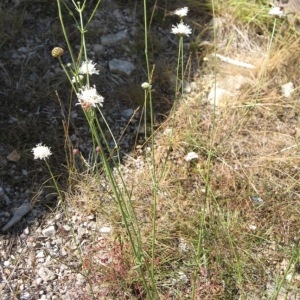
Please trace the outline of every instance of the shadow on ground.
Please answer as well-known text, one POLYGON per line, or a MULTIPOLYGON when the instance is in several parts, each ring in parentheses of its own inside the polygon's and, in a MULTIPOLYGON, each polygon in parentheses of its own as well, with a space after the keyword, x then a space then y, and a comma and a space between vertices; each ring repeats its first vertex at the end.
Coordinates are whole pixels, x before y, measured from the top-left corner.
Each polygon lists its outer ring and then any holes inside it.
MULTIPOLYGON (((76 101, 69 84, 57 61, 50 54, 53 47, 60 46, 66 49, 58 17, 56 2, 46 3, 42 1, 36 1, 34 6, 27 0, 0 6, 1 31, 0 72, 1 85, 0 96, 1 105, 0 116, 0 163, 1 185, 7 197, 2 197, 0 207, 1 227, 7 222, 14 209, 29 200, 33 205, 33 211, 8 233, 20 233, 30 224, 39 224, 39 220, 46 211, 54 209, 56 205, 56 196, 49 181, 49 174, 42 161, 34 161, 31 149, 40 142, 50 147, 53 154, 50 160, 52 170, 62 186, 66 188, 67 168, 66 158, 65 135, 62 124, 66 116, 70 115, 70 124, 68 134, 71 142, 70 149, 78 148, 87 160, 91 150, 90 133, 79 106, 75 106, 76 101)), ((93 77, 92 81, 105 99, 103 112, 121 145, 121 153, 131 152, 138 143, 144 145, 143 132, 137 128, 142 111, 144 96, 140 84, 147 80, 144 53, 144 38, 142 8, 134 2, 130 6, 123 1, 103 1, 87 34, 88 48, 91 52, 91 57, 100 69, 100 77, 93 77), (130 77, 111 73, 108 64, 114 58, 131 61, 135 66, 135 70, 130 77), (95 52, 95 45, 101 45, 101 36, 114 34, 125 29, 131 38, 122 44, 114 44, 102 47, 99 53, 95 52), (128 110, 136 111, 136 116, 130 122, 124 114, 128 110)), ((171 25, 179 21, 171 12, 185 3, 153 1, 148 10, 149 28, 149 55, 151 66, 154 70, 153 83, 153 98, 156 127, 167 118, 168 114, 174 103, 174 82, 177 59, 177 37, 170 34, 171 25)), ((193 81, 199 72, 201 51, 199 39, 204 33, 210 18, 209 10, 204 6, 199 15, 199 4, 195 3, 190 9, 191 22, 186 21, 193 29, 193 35, 185 40, 185 60, 187 64, 187 83, 193 81)), ((80 45, 80 37, 71 18, 65 9, 66 27, 72 46, 80 45)), ((67 51, 63 58, 64 63, 68 63, 69 57, 67 51)), ((93 9, 92 2, 87 6, 87 14, 93 9)))

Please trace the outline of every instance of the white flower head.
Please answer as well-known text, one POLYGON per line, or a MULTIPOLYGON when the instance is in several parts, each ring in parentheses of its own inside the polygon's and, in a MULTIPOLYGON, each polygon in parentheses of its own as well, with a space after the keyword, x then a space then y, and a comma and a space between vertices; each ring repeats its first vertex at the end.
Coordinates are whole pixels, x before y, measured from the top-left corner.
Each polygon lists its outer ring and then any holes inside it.
POLYGON ((194 159, 198 159, 199 157, 200 156, 196 153, 194 152, 190 152, 184 157, 185 161, 190 161, 194 159))
POLYGON ((189 25, 185 24, 181 21, 180 23, 175 26, 176 25, 172 25, 171 33, 181 36, 185 36, 183 35, 189 36, 192 32, 192 31, 189 25))
POLYGON ((187 16, 188 11, 189 11, 188 7, 185 7, 177 9, 174 11, 174 14, 180 16, 178 17, 182 18, 186 16, 187 16))
POLYGON ((152 86, 147 82, 145 82, 141 84, 141 87, 144 89, 150 89, 152 86))
POLYGON ((276 7, 272 7, 269 11, 269 15, 271 15, 280 17, 284 17, 285 15, 283 9, 278 6, 274 6, 276 7))
POLYGON ((74 76, 73 76, 71 81, 73 82, 71 83, 80 83, 84 78, 84 76, 79 74, 80 75, 74 76))
POLYGON ((96 67, 96 63, 92 63, 94 62, 91 60, 87 60, 89 61, 83 61, 81 67, 79 69, 78 73, 81 74, 90 74, 88 75, 97 74, 97 75, 99 74, 99 70, 96 70, 95 65, 96 67))
POLYGON ((98 94, 96 89, 95 86, 91 87, 87 86, 83 86, 76 94, 78 98, 78 103, 75 105, 81 105, 84 109, 88 109, 92 107, 96 107, 97 104, 101 106, 103 106, 102 103, 104 102, 104 98, 100 95, 98 94))
POLYGON ((37 146, 33 148, 32 151, 34 155, 34 159, 40 159, 44 160, 50 156, 52 154, 49 147, 41 145, 43 144, 41 143, 40 143, 36 145, 37 146))

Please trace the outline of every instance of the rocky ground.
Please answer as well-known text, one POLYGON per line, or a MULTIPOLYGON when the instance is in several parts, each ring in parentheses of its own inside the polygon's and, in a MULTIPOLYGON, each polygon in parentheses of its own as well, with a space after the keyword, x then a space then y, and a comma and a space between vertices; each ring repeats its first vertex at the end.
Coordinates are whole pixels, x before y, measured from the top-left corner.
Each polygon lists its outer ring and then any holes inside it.
MULTIPOLYGON (((0 55, 0 76, 2 84, 0 91, 1 106, 0 115, 1 132, 0 141, 0 226, 1 230, 0 243, 0 295, 2 299, 89 299, 89 284, 97 283, 93 288, 99 299, 123 299, 118 290, 112 291, 102 278, 90 278, 89 283, 83 275, 93 262, 100 269, 107 264, 113 265, 118 274, 106 274, 106 278, 121 276, 128 266, 122 265, 120 257, 121 253, 114 241, 114 227, 104 219, 99 219, 96 214, 77 211, 68 206, 58 205, 56 196, 48 185, 49 175, 43 163, 33 161, 31 150, 36 144, 42 142, 51 147, 54 159, 50 161, 54 174, 64 174, 65 162, 63 120, 66 115, 70 115, 69 137, 72 145, 88 160, 91 149, 88 128, 79 106, 75 106, 76 99, 70 95, 69 84, 57 61, 50 54, 53 47, 58 46, 66 48, 61 31, 55 2, 35 1, 34 5, 25 0, 12 2, 1 8, 7 12, 0 19, 3 39, 0 55), (89 257, 96 253, 97 261, 91 262, 89 257), (19 220, 13 225, 9 224, 14 216, 19 220)), ((146 67, 144 62, 143 21, 140 7, 127 6, 123 1, 103 0, 100 8, 89 26, 87 35, 89 58, 96 62, 101 75, 92 77, 93 84, 105 99, 103 111, 119 144, 124 161, 125 174, 135 173, 137 168, 143 168, 145 161, 139 150, 143 144, 144 130, 139 127, 141 112, 139 108, 143 105, 143 90, 139 87, 146 79, 146 67)), ((264 37, 257 35, 250 43, 246 33, 233 26, 223 30, 223 24, 229 24, 228 19, 221 17, 215 20, 219 29, 218 49, 223 49, 231 38, 230 32, 236 30, 237 36, 229 42, 236 51, 232 56, 247 65, 235 67, 225 56, 219 55, 220 69, 217 88, 213 88, 213 58, 208 55, 203 66, 205 73, 199 70, 201 53, 188 55, 190 72, 189 80, 184 83, 184 88, 192 108, 194 98, 200 93, 206 97, 201 110, 213 103, 223 106, 222 101, 229 102, 233 99, 237 99, 245 86, 255 84, 255 68, 260 64, 261 46, 265 41, 264 37)), ((152 21, 150 37, 151 53, 150 61, 155 63, 154 83, 156 128, 165 119, 172 105, 177 49, 177 39, 169 33, 174 19, 167 15, 174 7, 169 10, 158 10, 157 15, 152 21)), ((65 11, 67 31, 73 46, 78 49, 80 38, 73 23, 65 11)), ((197 17, 202 22, 193 22, 194 38, 203 30, 211 19, 205 14, 197 17)), ((289 260, 271 262, 269 273, 271 279, 273 270, 285 270, 289 260)), ((212 49, 212 34, 202 35, 201 50, 212 49)), ((267 256, 277 251, 273 244, 266 244, 258 255, 267 256)), ((198 46, 199 41, 191 45, 186 39, 185 51, 198 46)), ((266 289, 273 296, 275 288, 271 280, 266 289)), ((290 294, 293 299, 300 299, 296 287, 290 294)), ((278 299, 284 299, 286 291, 284 287, 278 294, 278 299)), ((62 61, 67 64, 70 59, 66 50, 62 61)), ((173 152, 174 163, 183 158, 173 152)), ((64 184, 65 177, 61 176, 60 184, 64 184)), ((90 1, 88 11, 94 5, 90 1)), ((210 108, 206 116, 209 120, 210 108)), ((300 281, 297 274, 296 282, 300 281)), ((258 299, 254 294, 252 299, 258 299)))

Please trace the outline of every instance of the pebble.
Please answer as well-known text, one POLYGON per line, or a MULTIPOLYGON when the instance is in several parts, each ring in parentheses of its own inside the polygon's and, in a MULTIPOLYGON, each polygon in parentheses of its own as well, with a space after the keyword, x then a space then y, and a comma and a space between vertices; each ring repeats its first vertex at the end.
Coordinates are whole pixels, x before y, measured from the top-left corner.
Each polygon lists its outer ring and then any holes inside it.
POLYGON ((93 47, 93 51, 94 51, 96 56, 99 57, 103 54, 104 54, 105 50, 105 47, 103 45, 99 44, 95 44, 93 47))
POLYGON ((115 58, 109 61, 109 66, 110 72, 115 73, 122 75, 125 75, 130 76, 135 69, 135 67, 131 62, 119 59, 115 59, 115 58))
POLYGON ((30 293, 26 291, 25 290, 22 294, 21 292, 20 299, 21 300, 30 300, 34 298, 32 298, 30 293))
POLYGON ((30 211, 31 207, 30 203, 28 202, 24 202, 21 206, 16 209, 13 216, 9 222, 2 228, 2 231, 6 231, 9 229, 21 220, 23 216, 24 216, 30 211))
POLYGON ((43 266, 38 269, 38 274, 43 281, 43 282, 47 282, 55 279, 55 273, 51 271, 51 270, 43 266))
POLYGON ((21 47, 17 49, 18 52, 23 53, 27 53, 28 51, 29 50, 25 47, 21 47))
POLYGON ((3 265, 6 267, 10 266, 10 261, 4 261, 3 265))
POLYGON ((54 225, 51 226, 46 228, 42 230, 42 234, 46 237, 54 236, 56 232, 55 227, 54 225))
POLYGON ((114 46, 119 45, 123 43, 129 39, 128 33, 127 29, 125 30, 119 31, 119 32, 115 34, 111 34, 105 35, 101 37, 101 44, 105 46, 114 46))
POLYGON ((121 113, 122 117, 124 117, 126 119, 128 119, 133 115, 134 111, 131 107, 130 109, 127 109, 121 112, 123 113, 121 113))
POLYGON ((219 106, 223 104, 222 101, 226 100, 225 99, 230 97, 231 95, 228 91, 222 88, 217 87, 213 87, 210 91, 208 97, 208 102, 212 105, 219 106))
POLYGON ((77 231, 77 235, 78 239, 82 239, 82 238, 87 232, 86 228, 79 227, 77 231))
POLYGON ((111 232, 112 229, 110 227, 104 226, 100 228, 100 232, 103 233, 107 233, 111 232))
POLYGON ((63 229, 68 232, 72 229, 71 228, 69 225, 65 224, 64 226, 63 224, 63 229))
POLYGON ((291 97, 292 93, 293 95, 294 89, 294 84, 291 82, 289 82, 281 86, 282 91, 282 95, 287 98, 291 97))
POLYGON ((37 252, 36 257, 37 258, 44 258, 45 256, 44 252, 45 251, 41 250, 37 252))

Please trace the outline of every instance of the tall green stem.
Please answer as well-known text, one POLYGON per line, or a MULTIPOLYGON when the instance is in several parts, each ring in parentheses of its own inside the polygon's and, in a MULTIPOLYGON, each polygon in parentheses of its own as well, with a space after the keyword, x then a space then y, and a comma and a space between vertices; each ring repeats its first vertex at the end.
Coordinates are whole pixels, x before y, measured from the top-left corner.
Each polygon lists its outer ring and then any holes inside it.
MULTIPOLYGON (((203 208, 200 215, 199 222, 198 236, 196 252, 196 264, 193 276, 192 290, 192 294, 191 299, 194 300, 196 295, 196 291, 198 272, 201 263, 206 263, 205 249, 203 247, 205 236, 205 219, 207 207, 209 206, 210 188, 211 164, 213 153, 213 148, 215 132, 216 105, 216 99, 214 99, 212 118, 212 124, 209 136, 210 136, 210 140, 206 165, 205 175, 204 176, 205 186, 204 203, 203 208)), ((216 95, 216 56, 213 64, 214 70, 213 75, 214 73, 214 95, 216 95)), ((213 29, 214 37, 214 50, 216 53, 217 44, 216 46, 217 41, 216 36, 216 28, 214 25, 213 29)), ((214 17, 215 13, 214 0, 211 0, 212 6, 212 12, 214 17)))
POLYGON ((68 35, 66 31, 62 14, 61 5, 61 0, 57 0, 57 4, 58 10, 59 18, 61 25, 61 26, 65 40, 67 44, 68 49, 70 54, 73 65, 76 66, 76 60, 75 62, 73 51, 69 41, 68 35))
MULTIPOLYGON (((151 280, 153 293, 157 298, 157 293, 155 281, 155 276, 154 272, 155 268, 155 256, 156 234, 156 226, 157 196, 158 186, 157 182, 155 165, 154 136, 154 120, 153 105, 151 88, 152 78, 152 74, 154 69, 150 72, 149 60, 148 55, 148 35, 147 12, 147 7, 146 0, 144 0, 144 25, 145 47, 145 56, 147 68, 147 72, 148 82, 150 86, 147 94, 149 97, 150 119, 151 137, 151 163, 152 167, 151 171, 153 188, 152 219, 152 232, 151 255, 151 280)), ((145 101, 145 109, 147 106, 147 101, 145 101)))

